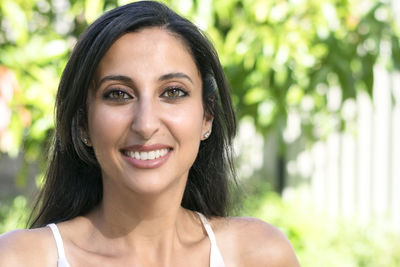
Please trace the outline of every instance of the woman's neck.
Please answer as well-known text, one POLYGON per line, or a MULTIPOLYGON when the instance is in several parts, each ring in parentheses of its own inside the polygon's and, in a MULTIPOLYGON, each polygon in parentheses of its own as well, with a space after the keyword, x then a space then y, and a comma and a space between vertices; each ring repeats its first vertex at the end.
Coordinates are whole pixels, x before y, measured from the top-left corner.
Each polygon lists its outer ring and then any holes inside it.
POLYGON ((89 243, 95 242, 98 247, 97 251, 103 254, 111 256, 116 255, 125 255, 135 261, 144 262, 169 262, 175 251, 186 244, 192 243, 194 239, 199 239, 202 235, 201 227, 194 228, 194 222, 199 220, 189 211, 181 207, 161 210, 157 214, 155 208, 150 206, 146 212, 143 208, 135 217, 133 214, 122 214, 122 209, 111 210, 111 207, 103 207, 104 203, 91 213, 88 217, 92 225, 89 243))
POLYGON ((181 242, 185 242, 185 237, 190 236, 189 232, 193 230, 193 223, 197 218, 189 211, 181 207, 181 201, 183 194, 183 186, 177 186, 156 194, 147 194, 139 195, 127 190, 122 192, 118 191, 104 190, 103 199, 99 206, 86 216, 90 221, 93 231, 93 236, 97 236, 104 243, 110 242, 115 246, 129 250, 146 249, 147 244, 149 250, 157 248, 159 252, 162 247, 167 250, 181 242))
POLYGON ((121 188, 114 184, 104 184, 103 197, 101 203, 94 211, 94 223, 100 227, 105 231, 115 231, 122 232, 123 235, 129 234, 132 230, 153 234, 154 229, 164 229, 174 227, 180 218, 179 216, 182 211, 181 204, 185 186, 186 179, 181 179, 178 183, 157 192, 146 193, 140 192, 135 192, 126 187, 121 188))

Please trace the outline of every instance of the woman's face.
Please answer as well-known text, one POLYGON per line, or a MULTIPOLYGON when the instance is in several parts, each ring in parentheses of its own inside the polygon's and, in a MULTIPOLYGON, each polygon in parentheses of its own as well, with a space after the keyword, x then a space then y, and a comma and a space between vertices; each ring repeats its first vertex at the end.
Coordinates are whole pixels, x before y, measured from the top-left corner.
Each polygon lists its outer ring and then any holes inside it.
POLYGON ((123 35, 111 47, 102 59, 97 70, 95 80, 96 88, 88 94, 88 134, 102 171, 104 188, 128 189, 137 193, 155 193, 163 191, 172 185, 185 184, 188 172, 197 155, 200 142, 205 132, 211 128, 212 121, 205 115, 202 103, 202 82, 200 74, 188 49, 182 41, 165 30, 154 27, 123 35))

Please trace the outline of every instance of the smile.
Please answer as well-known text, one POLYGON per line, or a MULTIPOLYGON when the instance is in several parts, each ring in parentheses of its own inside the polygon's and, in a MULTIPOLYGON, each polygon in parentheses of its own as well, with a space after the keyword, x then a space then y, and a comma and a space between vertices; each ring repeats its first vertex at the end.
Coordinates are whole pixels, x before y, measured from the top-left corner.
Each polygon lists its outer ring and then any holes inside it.
POLYGON ((164 149, 160 149, 149 151, 128 151, 126 150, 121 152, 125 155, 131 158, 139 160, 153 160, 164 156, 168 153, 169 149, 167 148, 162 148, 164 149))

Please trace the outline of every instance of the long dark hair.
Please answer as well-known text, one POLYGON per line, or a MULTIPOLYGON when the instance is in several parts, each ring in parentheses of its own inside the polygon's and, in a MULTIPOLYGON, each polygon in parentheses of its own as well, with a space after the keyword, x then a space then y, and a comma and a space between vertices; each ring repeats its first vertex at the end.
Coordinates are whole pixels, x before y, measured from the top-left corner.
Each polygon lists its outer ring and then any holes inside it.
POLYGON ((29 227, 33 228, 67 220, 87 213, 101 202, 103 191, 100 167, 94 155, 93 149, 84 145, 81 140, 81 131, 87 127, 87 109, 86 105, 88 91, 91 86, 96 69, 101 59, 113 43, 125 33, 133 32, 146 27, 161 27, 183 40, 189 49, 200 72, 203 83, 203 104, 206 113, 213 116, 212 133, 208 139, 201 142, 197 157, 190 171, 181 205, 188 209, 198 211, 208 216, 226 216, 229 202, 229 189, 235 175, 232 159, 232 140, 236 132, 236 122, 226 79, 217 54, 212 45, 196 26, 161 3, 150 1, 140 1, 116 8, 106 13, 89 26, 79 39, 64 70, 59 86, 56 101, 56 124, 49 165, 45 178, 44 185, 40 192, 29 221, 29 227))

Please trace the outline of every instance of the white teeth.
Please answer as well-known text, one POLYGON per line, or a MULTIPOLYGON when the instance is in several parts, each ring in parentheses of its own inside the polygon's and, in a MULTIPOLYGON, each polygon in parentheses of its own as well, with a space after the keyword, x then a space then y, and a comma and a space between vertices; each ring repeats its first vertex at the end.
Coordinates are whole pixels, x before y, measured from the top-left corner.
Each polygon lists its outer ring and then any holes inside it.
POLYGON ((156 152, 154 151, 150 151, 148 154, 148 159, 150 160, 155 159, 155 156, 156 152))
POLYGON ((136 151, 123 151, 125 152, 123 153, 129 157, 134 158, 140 160, 151 160, 156 159, 160 157, 164 156, 168 153, 168 149, 164 149, 149 151, 140 151, 142 152, 136 151))
POLYGON ((143 160, 147 160, 148 158, 148 152, 140 152, 140 159, 143 160))

